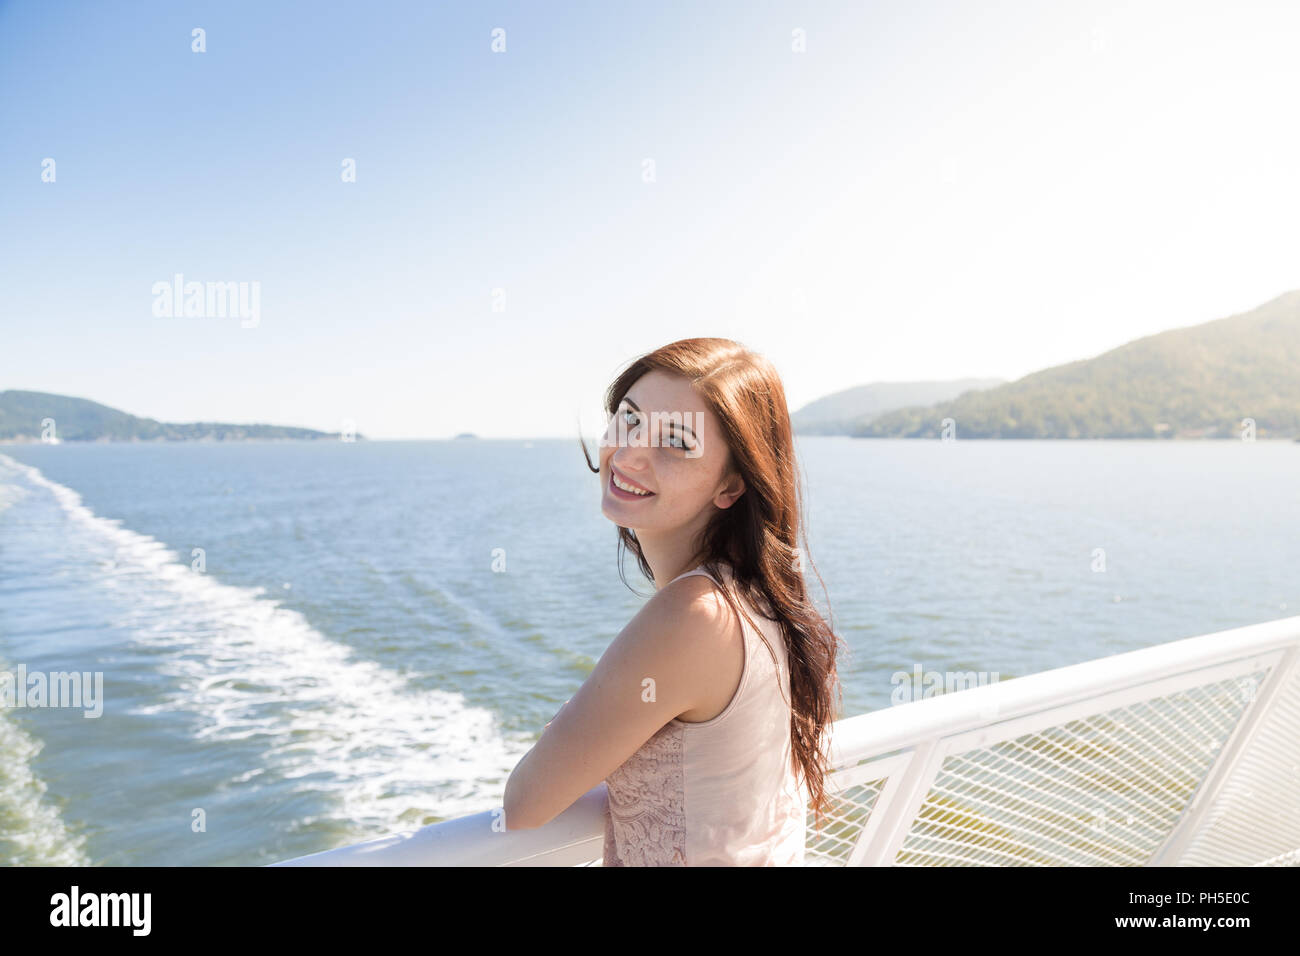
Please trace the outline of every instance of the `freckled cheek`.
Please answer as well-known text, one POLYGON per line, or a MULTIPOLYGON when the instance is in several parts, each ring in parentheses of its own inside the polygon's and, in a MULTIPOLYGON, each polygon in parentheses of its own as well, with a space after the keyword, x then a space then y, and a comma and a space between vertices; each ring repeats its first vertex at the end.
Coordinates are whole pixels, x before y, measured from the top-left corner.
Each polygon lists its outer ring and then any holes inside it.
POLYGON ((655 471, 661 491, 670 493, 674 499, 685 504, 703 500, 709 497, 710 483, 702 469, 693 466, 694 462, 683 459, 679 453, 676 458, 661 458, 656 464, 655 471))

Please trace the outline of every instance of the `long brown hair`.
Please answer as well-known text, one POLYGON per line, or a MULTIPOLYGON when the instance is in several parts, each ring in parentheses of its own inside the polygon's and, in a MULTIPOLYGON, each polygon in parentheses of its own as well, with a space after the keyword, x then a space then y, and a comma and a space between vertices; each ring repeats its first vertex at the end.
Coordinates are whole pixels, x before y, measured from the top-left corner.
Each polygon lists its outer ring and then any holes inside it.
MULTIPOLYGON (((792 428, 782 382, 774 366, 763 356, 730 339, 707 337, 676 341, 634 360, 609 386, 604 401, 609 416, 615 416, 626 393, 646 372, 656 369, 687 378, 719 422, 730 455, 727 468, 742 475, 746 490, 729 509, 719 509, 704 531, 698 560, 713 572, 724 562, 732 567, 735 582, 757 610, 780 625, 790 664, 792 758, 804 781, 819 830, 830 806, 824 780, 831 769, 825 746, 843 698, 835 662, 842 642, 809 599, 801 566, 808 553, 801 487, 793 444, 792 428)), ((619 572, 622 579, 622 549, 633 552, 646 579, 655 579, 633 530, 619 526, 619 572)), ((753 621, 723 588, 723 596, 732 610, 753 621)), ((584 440, 581 445, 590 470, 599 473, 591 458, 584 440)), ((774 652, 759 629, 755 628, 775 660, 774 652)))

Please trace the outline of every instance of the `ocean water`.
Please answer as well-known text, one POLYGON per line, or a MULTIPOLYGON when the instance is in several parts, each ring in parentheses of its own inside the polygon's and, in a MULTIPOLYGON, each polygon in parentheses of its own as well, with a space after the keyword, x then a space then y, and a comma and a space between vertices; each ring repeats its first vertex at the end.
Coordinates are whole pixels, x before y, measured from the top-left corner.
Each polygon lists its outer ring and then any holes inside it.
MULTIPOLYGON (((0 446, 0 671, 103 673, 102 717, 65 707, 0 707, 0 862, 12 864, 167 865, 264 864, 498 806, 508 773, 652 590, 629 557, 619 580, 615 528, 600 514, 600 489, 573 440, 0 446)), ((814 597, 850 648, 841 663, 846 717, 889 705, 894 673, 923 670, 992 672, 1004 679, 1169 641, 1300 613, 1300 444, 1268 442, 925 442, 800 438, 814 597)))

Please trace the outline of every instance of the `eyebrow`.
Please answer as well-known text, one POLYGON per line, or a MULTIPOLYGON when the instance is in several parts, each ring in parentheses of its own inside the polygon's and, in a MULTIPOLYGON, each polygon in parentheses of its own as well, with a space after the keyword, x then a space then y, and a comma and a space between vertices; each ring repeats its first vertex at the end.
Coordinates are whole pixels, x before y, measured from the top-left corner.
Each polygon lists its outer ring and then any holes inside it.
MULTIPOLYGON (((689 426, 669 421, 673 427, 679 427, 690 433, 691 437, 698 440, 696 433, 689 426)), ((623 401, 630 405, 635 410, 645 414, 630 397, 624 396, 623 401)))

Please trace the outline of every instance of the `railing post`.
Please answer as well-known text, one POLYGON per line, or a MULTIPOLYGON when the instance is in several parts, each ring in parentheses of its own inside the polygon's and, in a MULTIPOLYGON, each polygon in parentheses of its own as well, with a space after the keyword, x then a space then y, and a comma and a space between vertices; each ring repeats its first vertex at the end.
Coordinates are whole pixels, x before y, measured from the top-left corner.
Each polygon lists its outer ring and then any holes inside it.
MULTIPOLYGON (((888 866, 893 864, 915 817, 942 763, 942 738, 934 738, 917 745, 897 790, 897 795, 883 807, 883 816, 871 844, 862 855, 860 866, 888 866)), ((882 811, 877 808, 872 815, 882 811)))
POLYGON ((1190 842, 1198 833, 1202 822, 1257 734, 1260 726, 1273 709, 1273 703, 1300 668, 1300 648, 1293 647, 1285 652, 1265 679, 1262 686, 1247 705, 1236 727, 1225 742, 1219 756, 1194 793, 1178 822, 1146 866, 1175 866, 1190 842))

